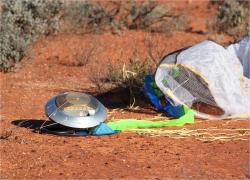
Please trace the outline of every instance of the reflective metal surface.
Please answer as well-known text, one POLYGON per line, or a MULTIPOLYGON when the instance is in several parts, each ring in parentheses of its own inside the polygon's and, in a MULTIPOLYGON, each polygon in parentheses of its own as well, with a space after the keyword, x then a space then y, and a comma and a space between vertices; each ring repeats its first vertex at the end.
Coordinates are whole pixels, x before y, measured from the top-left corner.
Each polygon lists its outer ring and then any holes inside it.
POLYGON ((72 92, 69 92, 61 94, 50 99, 45 106, 45 111, 47 116, 52 120, 60 124, 68 127, 77 128, 88 128, 93 127, 98 125, 105 120, 107 116, 106 109, 97 99, 90 95, 84 93, 72 92))

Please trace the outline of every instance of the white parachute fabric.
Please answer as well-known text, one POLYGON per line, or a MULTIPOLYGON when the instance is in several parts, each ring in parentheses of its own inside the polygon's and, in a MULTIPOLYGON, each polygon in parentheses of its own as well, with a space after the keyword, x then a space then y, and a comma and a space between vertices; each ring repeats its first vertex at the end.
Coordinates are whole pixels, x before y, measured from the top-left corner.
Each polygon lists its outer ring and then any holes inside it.
POLYGON ((246 77, 250 79, 250 36, 248 36, 246 37, 238 43, 233 44, 227 47, 227 51, 233 55, 234 56, 238 57, 243 67, 244 75, 246 77))
MULTIPOLYGON (((204 41, 178 53, 173 54, 165 58, 157 69, 155 76, 156 83, 165 95, 174 99, 177 104, 185 104, 191 107, 196 102, 202 102, 209 105, 220 108, 224 111, 224 115, 212 116, 207 116, 207 118, 218 118, 237 117, 250 118, 250 80, 243 75, 243 69, 246 76, 248 75, 250 67, 249 66, 250 43, 249 38, 234 46, 226 49, 222 46, 211 41, 204 41)), ((200 115, 198 111, 196 115, 200 115)))

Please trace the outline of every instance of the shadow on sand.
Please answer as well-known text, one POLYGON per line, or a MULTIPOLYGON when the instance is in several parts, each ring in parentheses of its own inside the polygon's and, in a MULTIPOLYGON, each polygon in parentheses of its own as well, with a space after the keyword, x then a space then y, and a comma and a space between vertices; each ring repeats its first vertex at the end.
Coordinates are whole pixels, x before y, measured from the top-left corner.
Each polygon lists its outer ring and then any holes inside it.
POLYGON ((19 127, 23 127, 29 129, 33 130, 32 131, 32 132, 39 133, 40 131, 40 127, 46 122, 46 125, 49 124, 50 124, 54 123, 48 120, 47 121, 46 120, 38 119, 17 119, 19 120, 14 120, 10 123, 12 124, 19 127))
POLYGON ((115 88, 103 93, 97 94, 95 96, 106 108, 111 109, 122 109, 125 111, 133 112, 138 113, 152 114, 156 114, 157 113, 155 109, 152 107, 150 102, 146 96, 142 93, 138 93, 136 94, 134 104, 133 103, 133 99, 131 99, 131 96, 129 91, 128 88, 115 88), (129 108, 131 105, 132 103, 134 107, 139 107, 139 109, 133 108, 129 108))
MULTIPOLYGON (((122 109, 126 111, 137 113, 151 114, 153 115, 157 114, 157 112, 151 105, 149 101, 142 92, 140 95, 138 92, 135 98, 134 107, 136 107, 137 106, 141 108, 129 108, 130 104, 131 106, 131 101, 130 97, 131 97, 129 90, 125 88, 116 88, 108 91, 108 92, 96 94, 94 93, 90 93, 85 91, 81 91, 82 93, 86 93, 93 94, 106 108, 111 109, 122 109)), ((11 123, 16 126, 21 127, 23 127, 28 129, 32 129, 33 132, 40 132, 40 128, 46 121, 46 125, 48 125, 54 123, 48 120, 40 119, 19 119, 17 120, 13 120, 11 123)), ((64 90, 65 93, 68 90, 64 90)))

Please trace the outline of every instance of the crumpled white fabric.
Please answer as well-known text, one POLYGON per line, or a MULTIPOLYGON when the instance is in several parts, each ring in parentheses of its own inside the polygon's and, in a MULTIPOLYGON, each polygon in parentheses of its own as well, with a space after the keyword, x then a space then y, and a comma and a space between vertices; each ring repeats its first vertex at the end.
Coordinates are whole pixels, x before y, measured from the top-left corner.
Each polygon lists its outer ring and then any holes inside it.
MULTIPOLYGON (((250 37, 248 36, 240 42, 238 44, 234 44, 226 48, 214 42, 206 40, 187 49, 183 51, 177 55, 177 64, 187 65, 191 67, 202 74, 209 82, 209 88, 218 106, 222 108, 225 112, 225 116, 237 116, 242 117, 242 114, 248 114, 245 116, 249 116, 250 110, 250 82, 249 78, 250 64, 250 37), (243 68, 244 70, 244 76, 243 76, 243 68)), ((166 86, 162 82, 168 70, 165 68, 159 66, 156 72, 155 77, 156 83, 161 90, 165 93, 166 86)), ((173 63, 173 54, 171 57, 167 57, 163 60, 162 64, 173 63)), ((182 103, 184 97, 180 90, 177 94, 174 95, 181 97, 182 103)), ((187 99, 186 102, 191 101, 187 99)))
POLYGON ((244 38, 244 39, 237 43, 229 45, 226 50, 234 56, 238 57, 243 67, 244 75, 246 77, 250 79, 250 36, 248 36, 244 38))

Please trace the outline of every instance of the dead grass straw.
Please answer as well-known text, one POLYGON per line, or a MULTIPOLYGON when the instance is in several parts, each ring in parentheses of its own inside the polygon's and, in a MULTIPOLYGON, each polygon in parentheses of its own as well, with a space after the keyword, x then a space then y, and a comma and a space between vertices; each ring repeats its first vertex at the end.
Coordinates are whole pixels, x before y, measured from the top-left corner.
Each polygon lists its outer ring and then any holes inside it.
POLYGON ((131 131, 142 135, 157 136, 164 136, 173 138, 178 139, 189 137, 192 137, 196 139, 204 142, 217 141, 231 141, 236 140, 249 141, 250 139, 250 129, 220 129, 216 128, 200 129, 192 129, 194 130, 182 128, 184 129, 173 130, 159 129, 136 129, 131 131))

